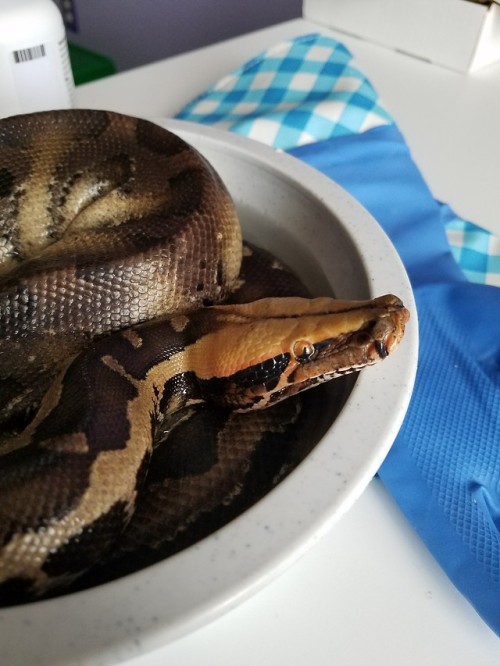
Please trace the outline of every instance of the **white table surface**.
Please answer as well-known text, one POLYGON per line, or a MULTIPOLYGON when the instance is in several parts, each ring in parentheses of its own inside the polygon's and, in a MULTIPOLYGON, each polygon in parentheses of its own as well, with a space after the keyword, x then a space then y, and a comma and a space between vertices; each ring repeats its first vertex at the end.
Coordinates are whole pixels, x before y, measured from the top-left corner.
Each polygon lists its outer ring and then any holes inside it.
MULTIPOLYGON (((257 663, 292 666, 402 665, 500 665, 500 641, 459 594, 424 547, 380 482, 375 479, 348 514, 309 552, 278 579, 231 612, 198 631, 148 654, 138 654, 127 666, 253 665, 257 663)), ((456 73, 357 39, 329 31, 351 50, 359 67, 369 76, 406 138, 418 164, 436 198, 450 203, 457 213, 500 234, 500 62, 471 76, 456 73)), ((318 30, 315 24, 298 19, 77 88, 77 106, 112 110, 147 117, 169 117, 213 82, 250 57, 285 38, 318 30)))

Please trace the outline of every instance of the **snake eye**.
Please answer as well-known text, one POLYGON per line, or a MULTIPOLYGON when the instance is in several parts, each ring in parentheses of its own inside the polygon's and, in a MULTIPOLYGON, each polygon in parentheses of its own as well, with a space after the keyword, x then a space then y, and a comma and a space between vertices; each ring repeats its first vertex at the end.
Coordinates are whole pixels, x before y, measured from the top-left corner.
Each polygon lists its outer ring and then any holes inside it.
POLYGON ((292 351, 296 359, 300 362, 305 362, 311 360, 315 356, 316 352, 315 346, 310 342, 306 340, 299 340, 294 343, 292 351))

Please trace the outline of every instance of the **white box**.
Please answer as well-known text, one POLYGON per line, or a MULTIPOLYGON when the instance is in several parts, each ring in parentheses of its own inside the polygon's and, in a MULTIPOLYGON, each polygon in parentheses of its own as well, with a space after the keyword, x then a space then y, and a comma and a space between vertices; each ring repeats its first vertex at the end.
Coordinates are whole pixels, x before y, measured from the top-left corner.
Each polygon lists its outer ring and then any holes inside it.
POLYGON ((344 32, 352 34, 426 60, 463 72, 472 72, 500 59, 500 6, 496 1, 486 5, 467 0, 303 0, 303 15, 307 19, 344 32))

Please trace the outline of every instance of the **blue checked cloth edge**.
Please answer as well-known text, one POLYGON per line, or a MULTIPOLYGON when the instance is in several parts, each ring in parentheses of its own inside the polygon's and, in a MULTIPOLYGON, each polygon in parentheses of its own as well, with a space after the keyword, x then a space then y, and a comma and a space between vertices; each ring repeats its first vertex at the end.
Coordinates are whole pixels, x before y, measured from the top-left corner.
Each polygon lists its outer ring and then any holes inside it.
MULTIPOLYGON (((342 44, 328 37, 315 33, 291 39, 269 48, 223 78, 192 101, 177 114, 176 118, 214 126, 254 139, 278 149, 284 150, 334 137, 360 133, 377 126, 394 124, 394 120, 384 107, 370 82, 352 63, 352 55, 342 44)), ((444 226, 454 257, 468 279, 476 283, 500 286, 500 239, 486 230, 451 213, 444 226)))

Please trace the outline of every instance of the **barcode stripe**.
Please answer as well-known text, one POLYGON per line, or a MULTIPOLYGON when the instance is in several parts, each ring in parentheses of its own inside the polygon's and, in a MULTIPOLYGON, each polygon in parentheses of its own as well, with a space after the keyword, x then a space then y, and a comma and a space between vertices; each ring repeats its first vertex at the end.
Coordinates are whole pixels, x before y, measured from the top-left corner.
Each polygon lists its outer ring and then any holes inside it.
POLYGON ((13 52, 15 63, 20 63, 30 61, 42 57, 46 55, 45 45, 41 44, 30 48, 18 50, 13 52))

